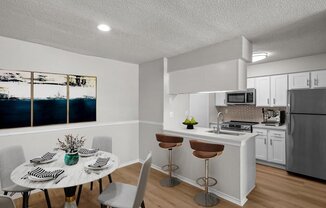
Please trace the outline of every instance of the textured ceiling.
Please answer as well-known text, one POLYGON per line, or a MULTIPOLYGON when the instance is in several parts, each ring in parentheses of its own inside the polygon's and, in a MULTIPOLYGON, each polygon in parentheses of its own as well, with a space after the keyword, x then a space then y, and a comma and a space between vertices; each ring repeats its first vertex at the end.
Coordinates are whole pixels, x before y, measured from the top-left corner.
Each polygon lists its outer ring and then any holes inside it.
POLYGON ((266 50, 272 52, 272 56, 266 60, 269 61, 326 52, 326 0, 189 0, 0 0, 0 35, 46 45, 79 53, 135 63, 140 63, 162 57, 167 57, 183 53, 201 47, 243 35, 254 43, 254 50, 266 50), (95 27, 100 23, 108 23, 113 29, 108 33, 99 32, 95 27))

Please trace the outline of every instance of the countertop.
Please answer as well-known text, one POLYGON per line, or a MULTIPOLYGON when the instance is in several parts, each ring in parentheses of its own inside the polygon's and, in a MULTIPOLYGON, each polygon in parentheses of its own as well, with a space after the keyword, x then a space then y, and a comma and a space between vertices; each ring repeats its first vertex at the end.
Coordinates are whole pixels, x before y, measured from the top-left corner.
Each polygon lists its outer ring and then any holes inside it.
POLYGON ((164 132, 176 135, 193 139, 201 139, 206 140, 210 142, 214 142, 222 144, 238 146, 242 145, 248 140, 255 137, 257 134, 253 133, 249 133, 230 131, 222 130, 222 132, 227 132, 238 133, 242 134, 238 136, 232 135, 222 134, 218 134, 207 132, 213 129, 200 127, 196 127, 193 129, 186 129, 186 127, 182 128, 183 127, 175 127, 173 128, 166 128, 165 127, 164 132))
POLYGON ((286 125, 284 124, 281 126, 267 126, 264 124, 255 124, 257 125, 253 125, 253 128, 267 129, 274 130, 280 130, 285 131, 286 129, 286 125))

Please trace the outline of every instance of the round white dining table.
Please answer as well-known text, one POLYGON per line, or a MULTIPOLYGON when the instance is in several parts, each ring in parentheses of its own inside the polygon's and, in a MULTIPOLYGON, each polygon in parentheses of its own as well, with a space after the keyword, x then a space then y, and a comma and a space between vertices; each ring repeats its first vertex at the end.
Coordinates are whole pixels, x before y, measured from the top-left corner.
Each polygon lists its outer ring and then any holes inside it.
POLYGON ((64 173, 57 178, 64 177, 56 184, 56 180, 42 181, 43 182, 29 180, 27 176, 28 172, 36 168, 32 163, 26 162, 14 169, 14 170, 11 174, 11 180, 18 185, 29 188, 36 189, 54 189, 63 188, 65 193, 65 201, 64 208, 73 208, 77 207, 75 194, 76 192, 77 186, 83 184, 98 180, 102 178, 107 176, 113 172, 118 168, 118 157, 111 153, 102 151, 98 151, 95 155, 88 157, 79 157, 79 160, 77 164, 69 166, 64 164, 64 159, 65 151, 59 151, 56 158, 53 162, 42 164, 38 164, 37 167, 46 168, 59 168, 64 170, 64 173), (85 164, 97 159, 99 157, 109 157, 112 164, 108 167, 104 169, 98 170, 91 170, 85 167, 85 164))

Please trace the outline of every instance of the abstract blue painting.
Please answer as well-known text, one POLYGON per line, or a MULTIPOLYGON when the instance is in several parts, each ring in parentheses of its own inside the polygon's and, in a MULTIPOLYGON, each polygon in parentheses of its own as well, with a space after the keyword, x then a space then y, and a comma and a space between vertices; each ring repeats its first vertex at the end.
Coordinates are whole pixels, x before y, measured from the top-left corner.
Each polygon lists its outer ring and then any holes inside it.
POLYGON ((96 77, 87 76, 69 75, 69 123, 84 122, 96 121, 96 77))
POLYGON ((34 73, 33 80, 33 126, 37 126, 53 124, 62 124, 67 123, 67 75, 46 73, 34 73))
POLYGON ((6 128, 25 127, 31 126, 31 72, 21 72, 0 70, 0 129, 6 128))

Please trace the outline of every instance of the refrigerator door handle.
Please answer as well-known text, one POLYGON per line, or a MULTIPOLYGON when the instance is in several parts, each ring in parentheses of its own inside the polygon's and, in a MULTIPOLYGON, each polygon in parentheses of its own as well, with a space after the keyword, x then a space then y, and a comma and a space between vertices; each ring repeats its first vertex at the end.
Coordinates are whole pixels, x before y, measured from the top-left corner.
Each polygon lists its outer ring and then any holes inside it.
POLYGON ((288 90, 287 107, 286 111, 287 111, 286 117, 287 121, 287 129, 288 135, 290 135, 291 129, 291 116, 290 118, 291 114, 290 104, 291 102, 291 92, 292 91, 288 90))

